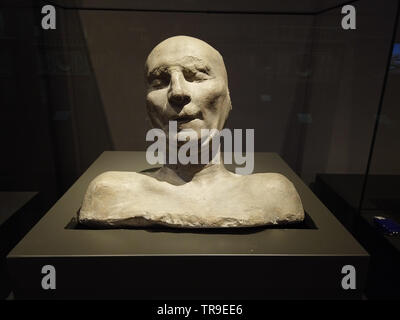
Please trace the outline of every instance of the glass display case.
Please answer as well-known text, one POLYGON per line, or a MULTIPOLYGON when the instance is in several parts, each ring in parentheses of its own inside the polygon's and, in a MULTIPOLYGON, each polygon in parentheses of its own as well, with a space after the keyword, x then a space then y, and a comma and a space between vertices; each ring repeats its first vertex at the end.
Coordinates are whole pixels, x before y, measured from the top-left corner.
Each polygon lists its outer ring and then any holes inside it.
MULTIPOLYGON (((106 1, 84 0, 24 1, 8 1, 0 10, 1 65, 0 69, 3 143, 4 154, 1 160, 0 187, 3 192, 35 192, 40 205, 36 207, 35 222, 44 217, 9 255, 11 274, 21 297, 52 297, 29 288, 24 291, 18 278, 22 272, 32 275, 22 258, 25 249, 35 256, 40 245, 50 257, 52 248, 49 242, 64 243, 67 238, 52 240, 57 232, 69 238, 74 231, 92 235, 84 241, 95 241, 95 230, 82 230, 68 223, 75 215, 84 191, 95 171, 116 168, 127 170, 132 168, 104 151, 144 152, 148 146, 145 133, 152 127, 146 116, 144 69, 145 60, 152 48, 167 37, 185 35, 205 40, 222 54, 227 69, 232 109, 226 127, 230 129, 255 129, 254 152, 263 154, 276 153, 282 161, 282 171, 294 177, 296 187, 300 188, 308 219, 301 227, 263 228, 259 241, 287 241, 268 237, 288 230, 288 251, 294 258, 303 254, 314 256, 329 254, 332 262, 323 261, 324 269, 317 278, 325 279, 330 289, 338 282, 338 290, 313 287, 309 292, 302 291, 306 283, 292 279, 298 286, 290 298, 315 297, 322 292, 322 298, 375 298, 396 296, 399 281, 394 271, 387 282, 394 284, 378 286, 374 277, 384 265, 378 253, 389 243, 398 250, 400 237, 381 235, 372 221, 374 216, 385 215, 398 222, 400 191, 398 141, 399 137, 398 84, 400 72, 399 5, 397 0, 374 1, 370 0, 347 1, 339 0, 307 1, 200 1, 106 1), (359 287, 354 295, 340 287, 341 270, 329 276, 325 273, 346 264, 345 255, 359 256, 352 263, 360 268, 359 287), (321 244, 307 247, 306 232, 317 236, 321 244), (50 26, 50 11, 41 11, 46 4, 55 9, 54 25, 50 26), (382 245, 371 247, 373 237, 384 237, 382 245), (368 252, 373 263, 367 278, 368 252), (342 237, 333 242, 333 230, 342 237), (294 245, 296 239, 306 239, 302 244, 294 245), (61 228, 45 232, 45 228, 61 228)), ((182 239, 201 243, 200 233, 182 235, 182 239)), ((228 249, 240 256, 246 251, 236 242, 228 249)), ((101 242, 120 235, 102 230, 101 242)), ((106 266, 124 264, 115 257, 102 263, 106 266)), ((99 257, 101 249, 92 251, 87 248, 81 254, 99 257)), ((61 255, 76 254, 72 246, 59 251, 61 255)), ((74 288, 70 288, 58 297, 72 297, 74 288)), ((79 262, 69 261, 59 268, 63 270, 79 262)), ((259 165, 258 168, 281 168, 280 165, 259 165)), ((23 230, 19 240, 32 228, 32 223, 23 230)), ((245 265, 247 260, 242 257, 232 262, 245 265)), ((276 297, 285 298, 284 290, 277 290, 276 297)), ((280 254, 272 245, 267 253, 280 254)), ((133 170, 140 167, 130 157, 133 170)), ((16 245, 15 241, 7 247, 7 253, 16 245)), ((104 249, 111 256, 114 246, 104 249)), ((218 244, 219 234, 212 234, 213 239, 218 244)), ((189 248, 179 251, 187 256, 189 248)), ((97 260, 84 267, 89 270, 97 260)), ((275 267, 284 262, 277 258, 275 267)), ((199 263, 196 256, 191 264, 199 263)), ((301 265, 307 270, 308 261, 301 265)), ((179 263, 170 259, 166 263, 179 263)), ((126 265, 133 267, 133 260, 126 265)), ((161 242, 160 233, 155 233, 161 242)))

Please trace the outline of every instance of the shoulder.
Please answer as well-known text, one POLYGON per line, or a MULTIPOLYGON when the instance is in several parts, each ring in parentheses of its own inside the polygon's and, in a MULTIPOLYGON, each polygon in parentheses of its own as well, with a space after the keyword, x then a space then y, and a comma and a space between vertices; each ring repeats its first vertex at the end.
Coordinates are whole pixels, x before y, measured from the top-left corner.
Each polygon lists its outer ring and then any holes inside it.
POLYGON ((109 201, 116 201, 120 198, 122 194, 130 193, 136 191, 141 184, 141 180, 143 176, 135 172, 108 171, 101 174, 97 176, 90 182, 86 191, 85 198, 84 202, 93 201, 103 201, 106 199, 109 201))
POLYGON ((248 175, 246 181, 246 188, 255 202, 259 203, 267 212, 276 212, 284 220, 303 220, 304 216, 304 211, 300 197, 295 187, 291 181, 283 175, 278 173, 257 173, 259 174, 248 175))
POLYGON ((278 173, 258 173, 247 176, 243 176, 247 178, 247 183, 254 185, 258 190, 263 191, 286 192, 293 192, 293 191, 297 192, 292 182, 283 175, 278 173))
POLYGON ((87 189, 86 195, 92 197, 119 196, 114 199, 118 199, 125 195, 132 197, 137 197, 142 192, 148 190, 153 190, 155 187, 156 179, 150 175, 144 174, 139 172, 117 171, 109 171, 101 174, 94 178, 90 183, 87 189))
POLYGON ((130 179, 135 176, 140 174, 133 172, 113 171, 108 171, 100 174, 94 178, 91 182, 91 184, 93 184, 111 182, 118 180, 118 181, 122 179, 123 180, 130 179))
POLYGON ((107 171, 95 177, 90 183, 88 189, 98 188, 117 187, 123 187, 127 185, 131 185, 146 178, 147 177, 143 175, 135 172, 111 171, 107 171))
POLYGON ((85 194, 79 214, 79 221, 94 221, 111 218, 114 213, 118 213, 118 211, 124 203, 129 203, 129 201, 135 201, 140 193, 141 180, 144 176, 136 172, 108 171, 96 176, 89 184, 85 194))

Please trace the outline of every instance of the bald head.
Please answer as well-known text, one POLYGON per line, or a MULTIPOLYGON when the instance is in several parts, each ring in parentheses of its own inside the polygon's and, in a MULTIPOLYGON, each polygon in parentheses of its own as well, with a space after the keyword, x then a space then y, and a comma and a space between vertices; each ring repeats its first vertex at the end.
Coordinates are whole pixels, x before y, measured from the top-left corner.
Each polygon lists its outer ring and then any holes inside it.
POLYGON ((146 76, 148 77, 153 73, 165 66, 170 66, 176 64, 183 64, 196 66, 208 69, 214 74, 223 78, 227 82, 227 75, 223 59, 219 52, 207 43, 199 39, 187 36, 174 36, 163 41, 153 48, 146 61, 145 68, 146 76))

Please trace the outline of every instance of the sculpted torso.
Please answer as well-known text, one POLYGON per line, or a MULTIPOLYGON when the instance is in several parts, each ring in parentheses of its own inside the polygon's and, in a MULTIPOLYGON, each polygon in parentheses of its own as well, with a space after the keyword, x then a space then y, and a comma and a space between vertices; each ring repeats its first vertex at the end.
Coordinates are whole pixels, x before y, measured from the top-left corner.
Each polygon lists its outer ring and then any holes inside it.
MULTIPOLYGON (((227 171, 222 162, 210 162, 206 164, 196 164, 168 163, 155 172, 106 172, 94 179, 89 186, 78 216, 79 222, 91 226, 114 227, 147 226, 155 224, 179 227, 243 227, 303 221, 304 213, 300 198, 292 183, 282 175, 274 173, 264 173, 241 176, 227 171)), ((208 134, 203 130, 222 129, 232 107, 228 87, 228 79, 222 56, 208 44, 198 39, 182 36, 167 39, 156 46, 149 55, 145 64, 147 84, 146 104, 149 117, 154 128, 161 129, 171 140, 170 121, 176 121, 176 130, 174 140, 180 140, 188 130, 195 132, 198 139, 194 141, 200 145, 200 149, 211 144, 212 134, 208 134)), ((219 149, 208 154, 211 160, 220 159, 219 149)), ((183 146, 178 143, 177 150, 183 146)))
POLYGON ((81 209, 81 217, 96 225, 96 221, 101 220, 103 225, 116 226, 145 226, 156 224, 179 227, 240 227, 300 221, 303 219, 303 211, 300 199, 291 182, 282 175, 274 173, 262 173, 245 176, 237 175, 226 170, 212 170, 203 173, 199 176, 186 183, 178 184, 157 180, 163 177, 162 169, 154 173, 116 172, 107 172, 97 177, 90 185, 84 204, 81 209))

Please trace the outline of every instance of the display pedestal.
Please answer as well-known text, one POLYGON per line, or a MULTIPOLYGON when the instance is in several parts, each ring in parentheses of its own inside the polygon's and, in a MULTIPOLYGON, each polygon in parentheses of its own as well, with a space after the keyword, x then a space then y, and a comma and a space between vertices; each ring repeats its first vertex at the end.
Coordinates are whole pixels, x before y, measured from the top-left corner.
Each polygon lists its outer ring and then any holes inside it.
POLYGON ((281 172, 293 182, 301 197, 308 218, 301 224, 288 226, 236 229, 174 229, 166 228, 93 230, 75 227, 71 220, 79 209, 88 185, 93 178, 104 171, 140 171, 150 167, 146 162, 144 152, 104 152, 18 245, 8 255, 9 270, 13 278, 13 290, 16 298, 45 298, 49 299, 78 298, 202 299, 248 299, 361 298, 363 291, 369 257, 365 251, 276 153, 255 153, 255 172, 281 172), (56 271, 56 289, 42 289, 42 267, 46 265, 53 265, 56 271), (356 270, 356 288, 346 290, 342 288, 342 267, 351 264, 356 270))

